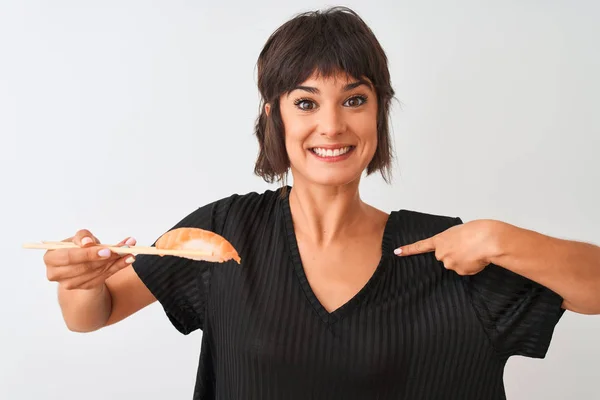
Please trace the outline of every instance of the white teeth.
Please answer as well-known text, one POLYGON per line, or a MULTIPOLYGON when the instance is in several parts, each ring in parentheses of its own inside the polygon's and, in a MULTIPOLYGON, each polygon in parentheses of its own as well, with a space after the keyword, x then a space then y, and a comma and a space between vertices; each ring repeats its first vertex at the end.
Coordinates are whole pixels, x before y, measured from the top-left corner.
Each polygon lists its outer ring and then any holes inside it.
POLYGON ((332 150, 333 149, 316 148, 312 148, 313 152, 322 157, 333 157, 342 155, 346 153, 350 150, 351 146, 347 146, 345 147, 336 149, 332 150))

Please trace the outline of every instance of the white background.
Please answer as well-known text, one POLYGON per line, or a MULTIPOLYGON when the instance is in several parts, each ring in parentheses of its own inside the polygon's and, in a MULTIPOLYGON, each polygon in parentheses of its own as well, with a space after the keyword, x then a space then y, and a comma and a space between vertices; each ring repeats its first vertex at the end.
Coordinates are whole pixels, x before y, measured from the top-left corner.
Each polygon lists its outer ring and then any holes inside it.
MULTIPOLYGON (((255 63, 262 46, 272 31, 296 13, 329 5, 321 2, 243 1, 230 2, 186 1, 29 1, 3 0, 0 4, 0 208, 2 260, 0 282, 0 399, 191 399, 202 332, 181 336, 170 324, 157 303, 115 326, 88 335, 67 331, 56 300, 56 285, 46 280, 41 250, 22 250, 22 242, 63 239, 86 227, 104 242, 114 243, 131 234, 144 246, 198 206, 230 194, 273 189, 251 173, 258 148, 252 129, 258 109, 255 63)), ((376 175, 362 184, 362 196, 385 211, 403 208, 462 217, 464 221, 480 218, 496 218, 550 235, 600 244, 600 164, 599 73, 600 4, 595 1, 392 1, 346 2, 361 15, 379 38, 388 55, 397 100, 394 104, 392 125, 397 158, 394 183, 388 186, 376 175)), ((567 313, 557 328, 546 360, 510 359, 505 376, 508 399, 599 399, 600 317, 567 313)))

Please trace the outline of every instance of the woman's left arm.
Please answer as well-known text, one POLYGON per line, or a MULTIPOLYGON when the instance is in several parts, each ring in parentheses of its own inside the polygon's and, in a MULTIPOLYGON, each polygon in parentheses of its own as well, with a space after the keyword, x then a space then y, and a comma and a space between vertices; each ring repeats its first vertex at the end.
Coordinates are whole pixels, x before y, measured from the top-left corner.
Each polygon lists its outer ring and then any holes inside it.
POLYGON ((587 243, 556 238, 496 220, 476 220, 452 227, 432 237, 399 248, 396 254, 403 256, 435 251, 437 259, 443 262, 445 267, 453 270, 462 275, 474 275, 491 263, 507 269, 549 288, 563 298, 563 308, 582 314, 600 314, 600 247, 587 243))
POLYGON ((490 262, 503 267, 539 283, 559 294, 564 299, 563 308, 583 314, 600 314, 600 247, 587 243, 550 237, 531 230, 520 228, 513 225, 497 221, 489 221, 494 227, 492 237, 495 242, 496 251, 490 258, 490 262))

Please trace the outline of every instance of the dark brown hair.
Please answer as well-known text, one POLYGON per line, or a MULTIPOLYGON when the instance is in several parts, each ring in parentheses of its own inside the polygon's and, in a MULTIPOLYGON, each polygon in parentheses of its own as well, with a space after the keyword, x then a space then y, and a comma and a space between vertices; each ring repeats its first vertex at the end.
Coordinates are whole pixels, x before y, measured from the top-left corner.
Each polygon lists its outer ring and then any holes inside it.
POLYGON ((367 175, 380 170, 385 181, 389 183, 391 175, 392 151, 388 121, 390 100, 395 96, 391 85, 386 55, 372 31, 355 12, 345 7, 335 7, 320 11, 315 11, 299 14, 278 28, 269 38, 259 56, 257 64, 258 74, 258 86, 261 96, 259 115, 256 121, 255 131, 260 147, 254 171, 259 176, 269 183, 284 180, 290 165, 285 146, 284 128, 279 109, 279 96, 288 92, 315 73, 328 78, 341 71, 357 79, 365 77, 370 80, 377 95, 378 112, 377 119, 378 145, 373 158, 367 167, 367 175), (268 102, 271 106, 268 117, 263 106, 268 102))

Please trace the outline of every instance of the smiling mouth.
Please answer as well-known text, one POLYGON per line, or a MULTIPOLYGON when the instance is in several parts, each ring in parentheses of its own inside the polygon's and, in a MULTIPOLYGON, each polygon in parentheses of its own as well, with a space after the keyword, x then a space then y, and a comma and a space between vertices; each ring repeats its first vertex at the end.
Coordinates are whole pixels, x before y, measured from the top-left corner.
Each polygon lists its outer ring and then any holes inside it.
POLYGON ((333 149, 320 148, 318 147, 308 149, 316 155, 323 158, 330 158, 342 156, 348 153, 356 147, 354 146, 347 146, 339 148, 333 149))

